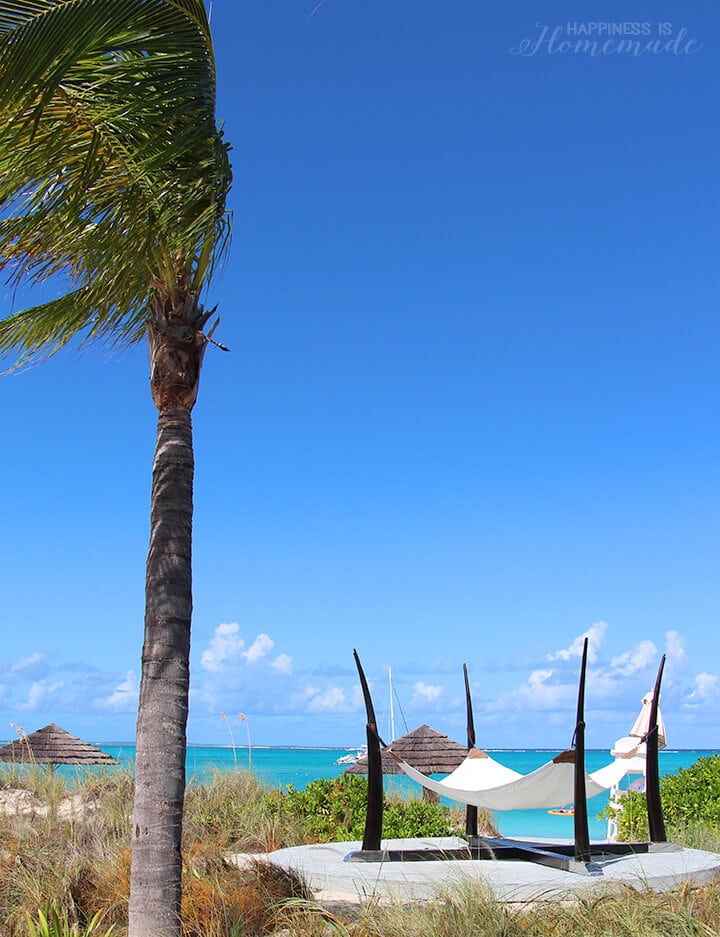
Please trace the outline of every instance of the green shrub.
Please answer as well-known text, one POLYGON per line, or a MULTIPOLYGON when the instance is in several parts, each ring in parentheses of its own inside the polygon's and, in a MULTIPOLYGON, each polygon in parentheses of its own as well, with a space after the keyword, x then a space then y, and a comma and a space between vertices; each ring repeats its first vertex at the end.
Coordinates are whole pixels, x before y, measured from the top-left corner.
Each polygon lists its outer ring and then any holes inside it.
POLYGON ((284 812, 299 819, 303 835, 309 839, 320 841, 345 841, 361 838, 365 820, 367 797, 367 782, 365 778, 357 775, 344 774, 334 779, 323 778, 310 782, 302 792, 290 784, 282 806, 284 812))
POLYGON ((661 795, 664 814, 667 822, 675 826, 688 824, 697 821, 716 826, 720 823, 720 756, 714 755, 702 758, 689 768, 679 770, 678 774, 668 775, 661 779, 661 795))
POLYGON ((599 816, 602 818, 613 817, 617 819, 618 827, 617 839, 621 841, 646 841, 649 837, 649 830, 645 796, 635 791, 626 791, 621 794, 619 807, 614 807, 610 804, 599 816))
POLYGON ((414 800, 395 800, 388 803, 384 809, 383 822, 383 836, 387 838, 409 838, 425 836, 444 836, 456 834, 464 830, 464 822, 461 830, 455 820, 449 807, 416 799, 414 800))
MULTIPOLYGON (((302 792, 291 785, 281 801, 275 796, 267 808, 284 812, 287 817, 298 819, 304 837, 309 841, 347 841, 363 839, 367 802, 367 778, 358 775, 344 774, 334 779, 320 779, 310 782, 302 792)), ((384 802, 383 837, 390 838, 451 835, 459 831, 459 825, 451 808, 418 800, 404 800, 395 798, 384 802)))
MULTIPOLYGON (((667 775, 660 780, 660 792, 664 818, 669 839, 689 845, 703 840, 702 831, 709 832, 711 842, 720 832, 720 755, 701 758, 689 768, 679 770, 677 774, 667 775)), ((621 808, 618 815, 618 837, 621 841, 646 840, 649 836, 645 795, 630 791, 622 793, 621 808)), ((609 807, 605 815, 614 808, 609 807)))

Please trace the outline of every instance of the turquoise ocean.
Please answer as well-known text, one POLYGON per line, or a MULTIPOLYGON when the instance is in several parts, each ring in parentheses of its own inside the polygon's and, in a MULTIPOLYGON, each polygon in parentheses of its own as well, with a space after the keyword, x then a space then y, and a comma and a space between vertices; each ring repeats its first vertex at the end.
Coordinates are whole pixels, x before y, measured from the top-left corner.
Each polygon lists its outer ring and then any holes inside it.
MULTIPOLYGON (((348 754, 348 749, 338 748, 252 747, 207 746, 189 745, 187 752, 187 778, 189 783, 209 781, 216 771, 249 770, 266 786, 286 789, 289 784, 300 790, 317 778, 332 778, 342 774, 346 766, 336 764, 337 759, 348 754)), ((573 818, 548 814, 545 810, 495 812, 495 819, 501 833, 510 837, 573 838, 573 818)), ((508 767, 525 774, 541 766, 556 754, 557 750, 488 750, 492 757, 508 767)), ((691 767, 699 758, 720 753, 716 750, 666 750, 659 753, 659 769, 661 775, 676 773, 679 769, 691 767)), ((606 821, 596 818, 607 804, 608 796, 606 792, 587 801, 591 838, 604 839, 606 834, 606 821)), ((385 791, 407 797, 420 796, 420 786, 403 775, 391 775, 384 778, 385 791)), ((122 767, 132 770, 135 751, 134 746, 116 743, 101 743, 100 747, 118 759, 122 767)), ((613 760, 607 751, 589 750, 586 754, 586 768, 590 773, 613 760)), ((72 774, 73 768, 57 769, 72 774)))

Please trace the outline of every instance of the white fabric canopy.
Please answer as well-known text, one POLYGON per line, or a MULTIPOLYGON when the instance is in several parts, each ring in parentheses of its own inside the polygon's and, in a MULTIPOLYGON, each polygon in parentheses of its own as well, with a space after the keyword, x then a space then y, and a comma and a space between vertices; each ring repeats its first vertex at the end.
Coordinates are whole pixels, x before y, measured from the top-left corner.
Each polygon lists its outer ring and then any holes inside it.
MULTIPOLYGON (((573 802, 574 796, 574 764, 562 755, 527 775, 521 775, 514 780, 488 789, 474 790, 454 787, 448 783, 450 776, 442 781, 435 781, 400 760, 399 765, 404 773, 422 785, 438 794, 460 802, 491 810, 536 809, 546 809, 573 802)), ((595 781, 592 776, 586 775, 586 794, 588 799, 608 789, 595 781)))
POLYGON ((638 746, 629 753, 615 758, 613 762, 594 772, 589 776, 604 789, 608 789, 618 786, 622 778, 629 774, 645 774, 645 758, 637 755, 638 746))
MULTIPOLYGON (((648 730, 651 704, 654 696, 654 691, 650 691, 642 698, 642 708, 633 726, 630 731, 629 736, 642 739, 647 735, 648 730)), ((666 747, 666 731, 664 721, 658 706, 657 715, 658 739, 658 748, 662 749, 666 747)))
POLYGON ((647 750, 646 743, 642 742, 638 743, 637 737, 626 736, 617 740, 610 753, 618 760, 625 764, 625 774, 645 774, 646 770, 646 760, 647 750))
POLYGON ((483 751, 473 748, 468 753, 465 759, 453 772, 442 779, 442 783, 452 788, 477 791, 490 789, 510 783, 521 778, 522 774, 501 764, 483 751))
MULTIPOLYGON (((618 787, 620 780, 627 775, 634 774, 646 775, 646 767, 647 746, 643 739, 647 733, 649 725, 650 708, 654 694, 651 690, 642 700, 642 709, 628 735, 617 740, 611 752, 615 759, 612 763, 593 773, 592 777, 609 788, 618 787)), ((666 731, 662 716, 658 708, 657 716, 658 734, 658 748, 666 748, 666 731)))

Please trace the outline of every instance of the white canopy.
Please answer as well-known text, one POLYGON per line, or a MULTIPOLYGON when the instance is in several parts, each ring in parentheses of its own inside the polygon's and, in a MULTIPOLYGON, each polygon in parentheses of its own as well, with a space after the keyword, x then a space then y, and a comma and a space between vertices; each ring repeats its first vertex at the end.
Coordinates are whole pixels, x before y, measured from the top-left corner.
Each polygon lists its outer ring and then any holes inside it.
MULTIPOLYGON (((650 708, 654 696, 654 692, 650 690, 642 699, 642 708, 633 726, 630 731, 629 736, 642 739, 646 736, 649 728, 650 708)), ((658 705, 657 715, 658 737, 658 748, 662 749, 666 747, 666 731, 664 721, 658 705)))
MULTIPOLYGON (((609 780, 608 787, 616 787, 624 776, 632 774, 645 775, 647 748, 645 741, 641 741, 648 732, 650 709, 654 693, 651 691, 642 698, 642 709, 628 735, 617 740, 611 752, 616 760, 593 774, 594 778, 602 783, 609 780)), ((657 713, 658 737, 658 748, 666 748, 666 730, 659 707, 657 713)))
POLYGON ((442 779, 442 783, 452 788, 477 791, 490 789, 510 783, 521 778, 522 774, 501 764, 483 751, 473 748, 468 753, 464 761, 451 773, 442 779))
POLYGON ((592 774, 593 779, 607 789, 617 786, 623 777, 629 774, 645 774, 646 762, 646 747, 644 743, 638 744, 636 738, 626 737, 617 741, 615 746, 611 753, 615 756, 615 760, 592 774))

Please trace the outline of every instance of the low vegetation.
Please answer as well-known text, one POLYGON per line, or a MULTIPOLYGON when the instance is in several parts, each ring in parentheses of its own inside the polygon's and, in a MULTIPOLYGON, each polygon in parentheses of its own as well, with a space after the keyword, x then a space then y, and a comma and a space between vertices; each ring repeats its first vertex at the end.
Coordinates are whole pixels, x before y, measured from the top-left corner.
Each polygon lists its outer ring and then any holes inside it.
MULTIPOLYGON (((669 840, 694 848, 720 852, 720 755, 701 758, 692 766, 660 779, 660 790, 667 835, 669 840)), ((618 838, 622 841, 645 840, 648 836, 648 822, 645 797, 639 793, 628 791, 622 795, 620 809, 616 812, 618 824, 618 838)))
MULTIPOLYGON (((290 787, 287 792, 265 789, 247 771, 218 774, 210 784, 190 784, 185 804, 183 913, 186 937, 331 937, 338 934, 348 937, 496 937, 707 937, 720 933, 720 883, 680 889, 663 895, 626 889, 597 893, 572 903, 539 902, 530 907, 502 905, 478 884, 456 885, 434 901, 410 904, 369 902, 350 916, 332 913, 316 903, 301 877, 251 857, 236 867, 227 857, 235 853, 260 853, 297 843, 361 839, 365 814, 366 780, 349 774, 337 779, 314 781, 303 791, 290 787)), ((121 771, 89 774, 70 783, 41 769, 23 770, 0 770, 0 798, 7 805, 13 802, 10 792, 25 791, 13 801, 26 813, 0 814, 0 934, 9 937, 125 937, 127 925, 132 778, 121 771)), ((717 806, 720 801, 720 758, 714 757, 662 781, 662 796, 671 837, 685 844, 720 852, 717 806)), ((429 803, 390 798, 385 807, 384 836, 448 835, 463 829, 465 813, 429 803)), ((624 835, 642 835, 642 798, 628 794, 620 821, 624 835)))
MULTIPOLYGON (((300 832, 299 842, 337 842, 363 840, 367 799, 367 779, 359 775, 344 774, 334 779, 320 779, 313 781, 303 790, 297 790, 291 784, 286 794, 277 791, 265 798, 265 806, 275 810, 300 832)), ((464 831, 465 820, 464 811, 417 799, 410 800, 394 797, 385 800, 383 816, 383 835, 388 838, 456 835, 464 831)), ((478 822, 487 834, 496 835, 497 831, 490 813, 482 812, 478 822)))

